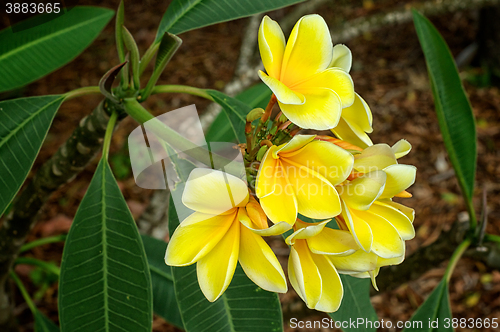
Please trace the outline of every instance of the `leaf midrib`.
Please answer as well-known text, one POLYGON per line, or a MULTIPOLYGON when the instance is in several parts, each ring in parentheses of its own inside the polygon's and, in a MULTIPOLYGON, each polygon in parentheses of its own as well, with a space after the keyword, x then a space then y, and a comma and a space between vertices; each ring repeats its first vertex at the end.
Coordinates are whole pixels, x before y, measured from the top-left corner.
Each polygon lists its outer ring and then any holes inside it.
POLYGON ((173 280, 172 276, 153 265, 151 264, 149 264, 149 269, 150 267, 151 272, 153 272, 168 280, 173 281, 173 280))
POLYGON ((187 8, 186 10, 182 12, 182 14, 175 19, 169 26, 165 28, 165 32, 168 32, 175 24, 176 23, 190 11, 199 4, 199 3, 204 0, 197 0, 199 1, 194 1, 192 5, 188 7, 187 8))
POLYGON ((59 96, 61 97, 57 98, 48 104, 47 104, 41 108, 37 111, 33 113, 27 118, 23 121, 22 120, 21 125, 19 125, 0 141, 0 147, 1 149, 5 143, 20 130, 29 122, 35 117, 41 113, 53 104, 60 100, 61 100, 65 97, 59 96))
POLYGON ((51 38, 53 38, 64 33, 70 32, 70 31, 80 27, 91 23, 102 18, 106 13, 102 13, 104 14, 99 15, 94 18, 90 19, 64 29, 62 29, 38 39, 33 40, 25 44, 21 45, 21 47, 15 48, 8 52, 0 56, 0 61, 4 60, 7 57, 12 53, 16 53, 21 52, 27 48, 32 47, 32 46, 51 38))
POLYGON ((104 309, 105 327, 105 331, 109 331, 109 312, 108 293, 107 291, 108 287, 108 282, 107 277, 108 273, 107 258, 107 244, 106 237, 107 233, 106 231, 107 227, 106 220, 106 199, 105 201, 106 193, 106 170, 107 160, 102 160, 102 179, 101 177, 102 183, 101 187, 102 193, 101 218, 102 218, 102 232, 103 254, 103 279, 104 309))

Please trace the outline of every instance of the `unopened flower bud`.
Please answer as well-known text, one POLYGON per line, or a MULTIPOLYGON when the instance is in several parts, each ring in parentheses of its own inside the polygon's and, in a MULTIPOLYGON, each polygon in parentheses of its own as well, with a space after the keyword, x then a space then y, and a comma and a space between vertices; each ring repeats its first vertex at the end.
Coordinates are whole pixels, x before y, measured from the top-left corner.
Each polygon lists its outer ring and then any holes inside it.
POLYGON ((261 118, 265 111, 261 108, 255 108, 248 113, 246 118, 247 122, 253 122, 253 121, 258 119, 261 118))
POLYGON ((267 145, 263 145, 259 150, 257 154, 256 159, 259 161, 261 161, 268 148, 268 146, 267 145))

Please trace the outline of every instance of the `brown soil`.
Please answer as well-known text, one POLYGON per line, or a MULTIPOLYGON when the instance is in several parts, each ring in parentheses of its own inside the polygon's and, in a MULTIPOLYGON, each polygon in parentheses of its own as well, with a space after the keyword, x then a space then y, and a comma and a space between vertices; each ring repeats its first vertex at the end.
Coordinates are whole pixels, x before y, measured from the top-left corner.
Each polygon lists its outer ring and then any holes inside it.
MULTIPOLYGON (((408 23, 366 34, 346 43, 352 51, 354 59, 352 74, 356 89, 370 105, 374 116, 374 132, 371 136, 374 142, 393 144, 401 138, 407 139, 414 148, 401 162, 418 166, 416 185, 410 188, 413 198, 403 200, 416 211, 415 227, 417 231, 416 239, 407 242, 408 253, 435 240, 442 231, 448 230, 459 214, 466 210, 457 181, 453 176, 441 179, 436 175, 445 173, 451 166, 446 156, 435 113, 424 60, 412 23, 408 23)), ((187 84, 202 88, 221 89, 233 76, 246 20, 239 20, 181 34, 183 44, 160 81, 166 84, 187 84)), ((486 188, 488 196, 489 223, 487 229, 489 233, 500 234, 500 186, 497 180, 500 174, 500 156, 497 151, 500 146, 500 93, 497 87, 478 87, 465 83, 477 121, 478 135, 478 162, 475 206, 479 210, 481 191, 486 188)), ((451 280, 450 297, 454 318, 488 318, 500 317, 500 273, 470 259, 464 259, 459 262, 451 280)), ((114 43, 113 27, 111 23, 92 45, 71 63, 26 88, 21 94, 28 96, 62 93, 82 86, 97 85, 100 78, 107 70, 118 63, 114 43)), ((28 241, 42 237, 66 232, 89 183, 98 160, 96 160, 72 182, 52 195, 28 241)), ((407 320, 439 282, 446 268, 443 264, 431 270, 418 280, 404 285, 394 291, 376 295, 371 299, 381 320, 407 320)), ((34 171, 56 151, 58 147, 71 133, 83 116, 91 111, 99 101, 99 97, 85 97, 69 101, 62 106, 34 166, 34 171)), ((144 51, 155 36, 156 28, 169 1, 148 0, 140 3, 126 2, 126 25, 139 43, 140 50, 144 51)), ((460 12, 433 19, 455 55, 474 41, 478 16, 473 12, 460 12)), ((373 7, 357 2, 339 7, 326 5, 316 12, 325 16, 329 25, 394 7, 397 1, 387 1, 373 7)), ((151 98, 148 105, 155 114, 195 103, 199 111, 203 111, 209 103, 205 100, 187 95, 174 94, 151 98)), ((148 203, 149 191, 138 188, 130 176, 125 175, 119 182, 134 214, 138 216, 148 203)), ((57 322, 57 284, 52 284, 37 303, 42 312, 57 322)), ((114 136, 111 151, 128 157, 128 151, 122 148, 127 136, 136 125, 132 119, 125 119, 114 136)), ((28 254, 37 258, 60 263, 62 243, 34 249, 28 254)), ((32 316, 18 293, 16 312, 23 331, 31 331, 33 327, 32 316)), ((37 290, 28 277, 31 268, 19 265, 17 269, 31 293, 37 290)), ((160 318, 154 319, 154 331, 178 331, 160 318)), ((107 0, 99 5, 116 9, 118 0, 107 0)), ((291 291, 282 301, 296 301, 296 295, 291 291)), ((319 313, 305 319, 317 320, 326 317, 319 313)), ((472 69, 462 69, 462 75, 474 73, 472 69)), ((275 18, 283 15, 284 10, 271 14, 275 18)))

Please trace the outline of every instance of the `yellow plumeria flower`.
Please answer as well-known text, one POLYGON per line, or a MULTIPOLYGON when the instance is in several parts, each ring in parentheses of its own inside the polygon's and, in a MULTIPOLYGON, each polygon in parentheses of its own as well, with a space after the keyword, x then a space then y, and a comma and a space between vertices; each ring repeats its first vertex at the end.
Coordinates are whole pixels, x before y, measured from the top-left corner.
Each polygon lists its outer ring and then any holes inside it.
MULTIPOLYGON (((350 260, 351 255, 359 248, 348 231, 330 229, 325 227, 329 220, 317 223, 307 223, 298 219, 294 226, 295 232, 285 240, 291 247, 288 266, 289 279, 292 286, 309 308, 327 312, 334 312, 339 308, 343 295, 343 286, 335 265, 331 258, 336 257, 343 258, 352 265, 352 269, 357 269, 355 260, 350 260)), ((351 266, 347 262, 345 266, 351 266)))
POLYGON ((350 153, 330 142, 315 140, 316 135, 296 135, 288 143, 277 146, 271 146, 262 159, 256 181, 256 194, 264 211, 273 223, 286 222, 293 226, 298 213, 310 218, 317 219, 332 218, 340 213, 341 209, 339 196, 334 186, 346 180, 352 169, 354 158, 350 153))
POLYGON ((284 115, 299 127, 310 129, 323 130, 333 128, 338 124, 343 108, 351 106, 355 98, 353 82, 349 74, 340 68, 329 67, 333 57, 333 46, 328 28, 323 18, 318 15, 306 15, 299 20, 294 27, 287 42, 279 25, 267 16, 264 17, 260 26, 258 35, 259 47, 262 60, 267 74, 259 70, 259 75, 263 82, 273 91, 284 115))
POLYGON ((191 172, 186 184, 182 199, 183 204, 195 212, 182 221, 175 231, 168 245, 165 258, 166 264, 173 266, 185 266, 197 263, 198 282, 205 297, 212 302, 218 299, 230 284, 238 261, 249 278, 260 287, 268 291, 285 293, 287 289, 286 279, 280 264, 271 249, 260 235, 278 235, 291 228, 289 224, 283 222, 269 228, 266 216, 255 199, 250 198, 246 184, 239 178, 217 170, 197 168, 191 172))
POLYGON ((404 254, 398 257, 388 259, 378 256, 372 252, 368 253, 362 250, 359 250, 347 257, 335 256, 331 256, 330 259, 337 269, 339 274, 345 274, 359 278, 370 278, 375 289, 378 290, 375 279, 379 272, 381 267, 400 264, 405 258, 404 254))
MULTIPOLYGON (((373 145, 371 140, 367 133, 371 133, 373 130, 372 125, 373 119, 371 111, 367 103, 363 100, 359 94, 355 93, 354 103, 350 106, 342 110, 341 118, 337 126, 331 130, 338 138, 363 148, 373 145)), ((333 47, 333 56, 329 67, 340 68, 348 73, 350 72, 352 61, 352 54, 348 47, 342 44, 338 44, 333 47)))
POLYGON ((340 219, 344 222, 346 228, 350 230, 359 246, 367 253, 372 252, 381 258, 390 259, 404 256, 404 241, 414 238, 415 232, 413 226, 414 213, 412 209, 392 201, 391 198, 407 189, 415 180, 416 170, 415 166, 398 164, 396 155, 401 156, 409 152, 411 147, 408 142, 402 140, 392 148, 385 144, 379 144, 368 147, 359 154, 355 155, 354 170, 360 172, 356 178, 338 188, 341 192, 342 210, 340 219))

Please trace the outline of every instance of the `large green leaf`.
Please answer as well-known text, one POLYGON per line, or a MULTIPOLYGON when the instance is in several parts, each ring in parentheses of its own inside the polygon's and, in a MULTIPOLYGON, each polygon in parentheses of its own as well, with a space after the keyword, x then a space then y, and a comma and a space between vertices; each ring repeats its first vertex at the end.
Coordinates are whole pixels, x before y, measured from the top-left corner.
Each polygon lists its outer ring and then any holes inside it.
POLYGON ((77 212, 64 247, 59 288, 59 307, 61 331, 95 332, 100 330, 113 331, 150 332, 152 327, 152 296, 151 279, 143 244, 132 216, 106 160, 102 159, 77 212))
POLYGON ((341 275, 341 278, 344 290, 344 296, 340 307, 338 311, 333 313, 329 313, 330 317, 331 317, 340 324, 342 324, 342 331, 358 331, 362 332, 375 331, 377 328, 370 328, 371 325, 366 325, 367 321, 375 322, 379 319, 372 305, 371 305, 369 293, 370 289, 370 280, 357 278, 345 275, 341 275), (354 320, 357 326, 353 328, 351 324, 354 320), (363 319, 362 323, 357 319, 363 319))
MULTIPOLYGON (((198 285, 195 265, 183 267, 172 267, 172 274, 174 282, 177 300, 186 331, 191 332, 201 331, 206 332, 263 331, 282 331, 283 327, 281 307, 277 294, 262 290, 249 279, 239 265, 238 266, 230 285, 224 294, 216 301, 211 303, 205 298, 198 285)), ((172 200, 171 198, 169 212, 169 230, 172 235, 179 222, 172 200)))
POLYGON ((408 332, 415 331, 422 332, 426 331, 431 332, 444 332, 453 331, 451 324, 451 312, 448 291, 448 283, 444 277, 442 280, 429 296, 424 303, 420 306, 411 319, 411 326, 403 331, 408 332), (449 320, 447 325, 445 319, 449 320))
POLYGON ((59 332, 60 330, 59 328, 54 322, 37 310, 34 315, 35 321, 35 329, 34 327, 35 332, 59 332))
MULTIPOLYGON (((220 112, 211 125, 206 135, 207 141, 214 142, 232 142, 236 141, 235 135, 226 113, 227 112, 220 112)), ((251 109, 259 107, 265 109, 273 92, 263 83, 259 83, 238 94, 235 98, 248 105, 251 109)))
POLYGON ((239 143, 243 143, 246 142, 245 133, 246 116, 252 109, 251 107, 240 101, 234 98, 228 96, 218 91, 214 90, 206 90, 208 94, 212 96, 215 102, 222 106, 224 112, 229 120, 230 125, 233 132, 239 143))
POLYGON ((469 202, 473 195, 475 173, 477 156, 475 123, 472 109, 463 87, 454 61, 450 51, 445 41, 431 22, 417 11, 413 11, 413 17, 415 26, 425 57, 435 101, 437 115, 446 148, 463 192, 469 202))
MULTIPOLYGON (((98 35, 114 14, 112 10, 103 8, 91 7, 75 7, 64 14, 48 22, 14 33, 11 27, 0 31, 0 92, 13 89, 29 83, 57 69, 70 61, 83 51, 98 35)), ((33 22, 24 22, 20 24, 30 24, 33 22)))
POLYGON ((304 1, 305 0, 227 0, 223 1, 215 0, 174 0, 169 6, 161 21, 157 34, 156 41, 167 31, 174 34, 179 34, 194 29, 218 23, 245 17, 259 13, 273 10, 304 1))
POLYGON ((156 239, 146 235, 142 235, 142 239, 147 257, 151 274, 153 293, 153 311, 170 323, 178 327, 183 328, 183 325, 176 298, 174 288, 171 267, 166 265, 164 259, 167 243, 161 240, 156 239))
POLYGON ((63 100, 62 96, 55 95, 49 96, 25 98, 4 101, 0 102, 0 217, 4 212, 20 188, 27 176, 31 168, 45 138, 55 115, 63 100))

